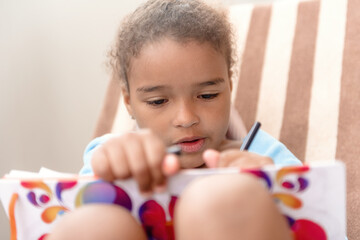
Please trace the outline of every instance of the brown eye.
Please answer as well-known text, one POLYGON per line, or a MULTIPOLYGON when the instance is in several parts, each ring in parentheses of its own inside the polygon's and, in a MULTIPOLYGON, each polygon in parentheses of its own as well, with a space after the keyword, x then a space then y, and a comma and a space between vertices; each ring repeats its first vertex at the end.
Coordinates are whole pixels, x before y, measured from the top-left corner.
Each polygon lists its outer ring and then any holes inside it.
POLYGON ((153 106, 159 106, 164 104, 169 101, 166 99, 156 99, 158 100, 147 101, 146 103, 153 106))
POLYGON ((216 93, 214 94, 203 94, 198 96, 198 98, 206 100, 210 100, 215 98, 220 94, 216 93))

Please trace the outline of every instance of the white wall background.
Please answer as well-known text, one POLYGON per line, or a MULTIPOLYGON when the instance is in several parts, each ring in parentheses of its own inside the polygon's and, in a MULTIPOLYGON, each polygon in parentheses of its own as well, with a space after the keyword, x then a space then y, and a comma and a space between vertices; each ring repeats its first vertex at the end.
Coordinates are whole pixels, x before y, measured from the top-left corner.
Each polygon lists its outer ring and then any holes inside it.
MULTIPOLYGON (((51 0, 0 0, 0 177, 12 169, 20 169, 30 171, 37 171, 43 166, 60 171, 78 172, 82 164, 82 152, 91 138, 104 94, 109 76, 105 67, 106 53, 115 35, 118 24, 123 15, 136 7, 141 0, 124 1, 118 0, 97 1, 77 0, 73 1, 51 0)), ((0 212, 0 239, 9 239, 9 226, 2 206, 0 212)))
MULTIPOLYGON (((111 44, 116 32, 119 21, 127 13, 135 8, 142 0, 123 1, 119 0, 108 0, 104 1, 96 0, 74 0, 70 1, 58 0, 0 0, 0 177, 12 169, 36 171, 43 166, 59 171, 72 172, 78 172, 82 164, 82 153, 86 145, 90 141, 100 109, 106 86, 109 76, 105 67, 106 53, 111 44)), ((9 225, 2 206, 0 212, 0 239, 9 239, 9 225)), ((240 0, 222 0, 228 4, 242 1, 240 0)), ((241 0, 247 3, 251 0, 241 0)))

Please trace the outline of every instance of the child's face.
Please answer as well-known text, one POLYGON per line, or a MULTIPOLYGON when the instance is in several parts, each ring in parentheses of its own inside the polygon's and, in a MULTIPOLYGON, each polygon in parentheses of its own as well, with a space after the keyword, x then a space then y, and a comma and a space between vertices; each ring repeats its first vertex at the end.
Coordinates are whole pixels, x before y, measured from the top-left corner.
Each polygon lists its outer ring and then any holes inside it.
POLYGON ((228 69, 224 56, 218 52, 208 43, 200 44, 194 41, 184 44, 165 38, 157 42, 145 46, 138 58, 133 58, 129 74, 129 92, 123 91, 125 103, 129 112, 136 120, 140 128, 150 128, 163 139, 166 145, 179 144, 182 149, 181 164, 182 168, 191 168, 203 166, 202 153, 207 148, 217 149, 225 139, 226 132, 228 128, 230 108, 231 90, 231 82, 229 78, 228 69))

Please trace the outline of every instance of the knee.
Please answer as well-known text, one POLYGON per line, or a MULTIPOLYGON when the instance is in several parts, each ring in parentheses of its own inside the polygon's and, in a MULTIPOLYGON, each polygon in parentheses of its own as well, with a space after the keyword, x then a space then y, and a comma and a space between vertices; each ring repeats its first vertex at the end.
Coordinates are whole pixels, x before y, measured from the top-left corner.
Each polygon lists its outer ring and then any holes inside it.
POLYGON ((249 226, 262 219, 264 215, 274 204, 267 189, 262 184, 259 180, 252 176, 243 174, 235 175, 217 175, 198 179, 193 182, 186 188, 177 202, 175 212, 175 231, 184 231, 184 229, 191 229, 198 228, 200 232, 203 225, 211 228, 222 229, 224 232, 231 231, 238 225, 249 226))
POLYGON ((48 240, 69 239, 85 239, 89 240, 96 239, 146 239, 145 234, 141 227, 131 215, 129 212, 121 207, 115 205, 95 204, 86 205, 69 213, 62 217, 46 239, 48 240))
POLYGON ((177 202, 175 212, 175 229, 180 239, 204 239, 204 232, 207 232, 206 239, 289 239, 289 232, 284 218, 282 217, 266 187, 256 177, 246 174, 218 175, 202 178, 195 181, 186 188, 177 202), (196 233, 197 237, 191 237, 196 233), (191 231, 186 230, 191 229, 191 231))
POLYGON ((177 204, 177 208, 182 209, 182 208, 191 209, 191 211, 181 211, 192 215, 193 217, 195 212, 203 214, 208 214, 212 213, 214 214, 225 213, 227 209, 231 212, 238 211, 243 212, 251 209, 252 207, 257 208, 272 201, 268 191, 259 180, 252 176, 245 174, 231 174, 227 175, 218 175, 201 178, 194 181, 184 190, 177 204))

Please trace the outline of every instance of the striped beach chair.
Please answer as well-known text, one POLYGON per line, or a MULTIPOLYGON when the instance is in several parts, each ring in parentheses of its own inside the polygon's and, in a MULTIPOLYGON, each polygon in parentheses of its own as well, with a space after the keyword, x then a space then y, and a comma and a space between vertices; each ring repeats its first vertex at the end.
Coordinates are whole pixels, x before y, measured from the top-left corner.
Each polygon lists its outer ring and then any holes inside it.
MULTIPOLYGON (((241 138, 256 120, 262 122, 262 128, 285 144, 298 158, 307 163, 322 160, 329 161, 342 160, 347 165, 347 224, 349 239, 357 239, 360 234, 360 193, 360 66, 360 0, 313 0, 311 1, 277 1, 268 5, 246 4, 231 5, 230 14, 238 35, 238 63, 234 81, 232 119, 237 119, 231 123, 232 132, 238 132, 241 138)), ((115 78, 109 82, 107 93, 94 135, 94 137, 110 132, 121 132, 133 128, 134 124, 128 116, 120 100, 119 84, 115 78)))

